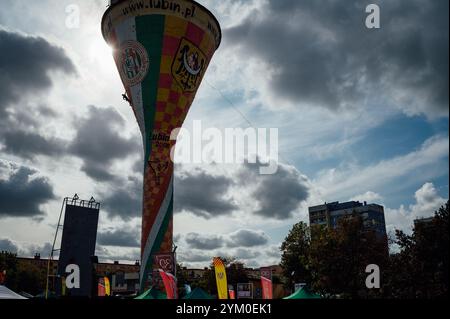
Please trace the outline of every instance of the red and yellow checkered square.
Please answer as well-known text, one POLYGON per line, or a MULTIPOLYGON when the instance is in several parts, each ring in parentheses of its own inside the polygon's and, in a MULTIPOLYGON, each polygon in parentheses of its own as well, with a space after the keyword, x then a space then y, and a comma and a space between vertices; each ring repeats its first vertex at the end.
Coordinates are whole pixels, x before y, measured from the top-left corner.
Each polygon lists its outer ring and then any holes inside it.
MULTIPOLYGON (((184 92, 172 75, 172 66, 177 56, 181 41, 185 38, 199 48, 209 62, 215 50, 215 41, 198 26, 177 17, 167 16, 165 22, 165 29, 160 66, 160 70, 153 133, 158 134, 170 135, 173 129, 181 127, 195 96, 196 92, 184 92)), ((170 158, 171 147, 175 144, 173 140, 168 143, 157 144, 157 141, 153 141, 151 154, 148 163, 144 178, 144 197, 142 242, 145 242, 163 201, 173 174, 173 163, 170 158)), ((165 235, 168 239, 172 234, 172 224, 170 223, 165 235)), ((167 247, 170 252, 171 247, 167 247)))

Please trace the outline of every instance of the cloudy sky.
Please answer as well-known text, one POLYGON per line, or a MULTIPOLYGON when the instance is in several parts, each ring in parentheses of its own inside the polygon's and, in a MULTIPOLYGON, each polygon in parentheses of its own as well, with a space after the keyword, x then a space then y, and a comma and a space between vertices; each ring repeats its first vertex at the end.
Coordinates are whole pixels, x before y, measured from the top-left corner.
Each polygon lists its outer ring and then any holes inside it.
MULTIPOLYGON (((294 223, 307 220, 307 207, 329 201, 363 200, 384 204, 388 231, 398 228, 408 231, 415 217, 428 216, 446 200, 449 192, 448 1, 434 0, 345 1, 325 0, 304 1, 286 0, 201 0, 217 17, 223 27, 223 41, 211 64, 185 124, 188 129, 195 120, 201 120, 203 126, 220 128, 248 128, 247 118, 255 128, 279 128, 280 163, 276 175, 260 176, 255 164, 215 165, 176 165, 175 184, 175 236, 180 261, 189 266, 200 267, 208 264, 214 255, 233 255, 254 267, 278 262, 280 244, 294 223), (365 6, 375 2, 381 7, 381 29, 371 31, 365 27, 365 6)), ((36 1, 0 0, 0 249, 18 251, 20 255, 48 254, 63 197, 77 193, 86 200, 92 196, 102 203, 97 249, 100 260, 134 261, 139 258, 140 218, 142 187, 142 140, 131 110, 121 97, 123 90, 108 47, 100 35, 100 19, 106 7, 106 0, 58 0, 36 1), (66 22, 74 7, 80 9, 79 27, 66 22)))

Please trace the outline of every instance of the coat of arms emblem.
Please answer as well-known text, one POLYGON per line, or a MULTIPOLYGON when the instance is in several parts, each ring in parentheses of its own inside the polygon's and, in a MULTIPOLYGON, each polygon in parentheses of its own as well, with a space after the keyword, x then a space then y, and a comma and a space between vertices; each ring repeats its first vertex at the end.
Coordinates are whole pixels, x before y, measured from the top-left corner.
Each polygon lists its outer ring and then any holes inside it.
POLYGON ((121 46, 121 52, 119 69, 122 80, 126 87, 130 87, 141 83, 147 74, 149 65, 149 61, 146 49, 138 42, 134 41, 125 41, 121 46))
POLYGON ((196 92, 206 68, 206 57, 202 51, 191 42, 184 38, 182 38, 177 54, 172 65, 172 75, 184 92, 196 92))

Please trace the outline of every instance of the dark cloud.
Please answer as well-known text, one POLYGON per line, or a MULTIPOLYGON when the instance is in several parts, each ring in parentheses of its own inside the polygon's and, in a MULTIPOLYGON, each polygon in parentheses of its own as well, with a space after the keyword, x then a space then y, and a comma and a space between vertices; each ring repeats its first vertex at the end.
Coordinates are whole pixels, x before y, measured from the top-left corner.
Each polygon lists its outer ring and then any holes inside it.
POLYGON ((213 256, 200 251, 190 251, 189 254, 181 253, 178 256, 179 261, 182 262, 207 262, 212 260, 213 256))
POLYGON ((40 205, 47 203, 50 200, 55 198, 53 191, 53 187, 47 178, 36 176, 37 171, 21 165, 19 168, 14 168, 7 179, 0 179, 0 217, 38 217, 46 214, 40 209, 40 205))
POLYGON ((94 106, 90 106, 87 118, 77 120, 77 133, 69 148, 70 152, 83 160, 82 170, 89 176, 95 180, 104 182, 113 181, 117 181, 117 176, 110 173, 110 167, 113 161, 127 158, 140 152, 140 145, 137 137, 126 138, 117 133, 124 129, 125 122, 118 112, 111 108, 99 108, 94 106))
POLYGON ((233 199, 225 197, 229 189, 233 183, 232 179, 225 176, 218 176, 212 175, 202 170, 198 170, 176 174, 174 190, 175 192, 175 212, 186 211, 208 219, 221 215, 228 215, 238 208, 233 199))
POLYGON ((110 217, 117 217, 125 221, 141 216, 142 206, 142 179, 130 178, 124 187, 112 187, 107 193, 103 193, 97 197, 101 198, 102 207, 107 211, 110 217))
POLYGON ((53 156, 61 154, 64 150, 64 142, 58 139, 44 136, 39 133, 40 123, 41 118, 52 118, 56 116, 55 112, 45 105, 29 106, 26 102, 26 98, 44 93, 52 87, 53 81, 53 75, 55 71, 70 75, 76 74, 75 67, 63 49, 52 44, 42 37, 33 37, 0 29, 0 50, 1 54, 0 65, 0 141, 3 145, 2 151, 26 158, 31 159, 36 155, 42 155, 53 156))
POLYGON ((3 132, 0 138, 3 144, 3 151, 26 158, 31 159, 36 155, 57 156, 62 154, 65 150, 65 141, 60 139, 49 137, 44 137, 39 134, 17 130, 12 131, 3 132))
POLYGON ((185 240, 187 244, 188 244, 190 249, 194 249, 211 250, 219 248, 223 246, 223 242, 224 242, 222 237, 217 235, 211 235, 194 233, 190 233, 185 236, 185 240))
POLYGON ((308 179, 293 167, 278 163, 278 169, 276 173, 272 175, 260 175, 259 170, 260 164, 245 163, 237 176, 242 184, 251 185, 253 191, 251 195, 260 207, 253 213, 259 216, 283 220, 290 218, 302 202, 308 198, 309 194, 309 190, 308 179))
POLYGON ((259 257, 261 254, 262 253, 256 250, 246 249, 240 248, 236 250, 233 255, 239 259, 251 259, 259 257))
POLYGON ((17 253, 18 251, 18 246, 8 239, 0 239, 0 251, 4 251, 12 253, 17 253))
POLYGON ((406 0, 372 1, 381 7, 381 29, 371 31, 365 27, 365 8, 368 3, 354 0, 342 2, 331 0, 305 1, 289 0, 270 0, 253 12, 238 25, 225 30, 224 40, 228 42, 229 47, 240 48, 245 55, 260 58, 273 70, 268 85, 276 95, 292 101, 334 109, 361 106, 365 104, 388 103, 396 105, 407 112, 421 112, 428 114, 448 115, 448 23, 449 1, 406 0))
POLYGON ((109 196, 104 198, 102 202, 103 206, 108 212, 111 217, 118 217, 124 220, 128 220, 137 217, 141 215, 142 206, 141 203, 141 197, 125 189, 120 189, 112 192, 109 196))
POLYGON ((267 244, 269 240, 267 236, 262 231, 258 231, 245 229, 241 229, 229 235, 227 241, 227 246, 232 248, 237 247, 252 247, 259 246, 267 244))
MULTIPOLYGON (((52 248, 52 244, 48 242, 41 245, 32 244, 30 245, 22 245, 19 250, 18 255, 22 256, 23 257, 32 257, 36 255, 37 253, 46 258, 50 255, 52 248)), ((56 258, 57 257, 59 256, 59 252, 57 250, 54 254, 56 258)))
POLYGON ((43 245, 33 244, 25 244, 17 245, 9 239, 5 238, 6 239, 0 239, 0 251, 7 251, 12 253, 16 253, 19 257, 34 257, 36 253, 40 254, 43 258, 49 256, 52 248, 52 245, 49 243, 44 243, 43 245))
POLYGON ((111 231, 99 232, 97 240, 98 244, 106 246, 132 247, 140 247, 139 240, 140 232, 135 229, 131 229, 131 231, 122 230, 118 228, 117 230, 111 231))
POLYGON ((18 103, 23 97, 33 93, 43 93, 52 86, 52 72, 59 71, 66 74, 76 74, 75 67, 62 48, 55 46, 42 37, 33 37, 0 29, 0 50, 1 54, 0 63, 0 116, 3 116, 7 106, 18 103))

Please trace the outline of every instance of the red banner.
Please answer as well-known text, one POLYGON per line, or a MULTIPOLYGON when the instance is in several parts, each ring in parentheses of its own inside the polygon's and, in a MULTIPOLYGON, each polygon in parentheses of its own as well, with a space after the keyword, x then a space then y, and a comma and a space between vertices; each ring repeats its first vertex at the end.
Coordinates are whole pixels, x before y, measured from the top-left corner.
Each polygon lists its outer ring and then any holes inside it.
POLYGON ((100 278, 98 282, 98 297, 105 297, 105 291, 104 278, 100 278))
POLYGON ((270 280, 272 280, 272 268, 270 267, 261 267, 260 270, 260 274, 261 276, 266 278, 270 280))
POLYGON ((3 285, 6 280, 6 270, 5 270, 1 272, 0 273, 0 285, 3 285))
POLYGON ((229 293, 229 299, 236 299, 235 295, 235 291, 234 290, 230 290, 228 291, 229 293))
POLYGON ((177 282, 176 277, 169 273, 165 272, 161 269, 159 269, 159 272, 162 279, 166 291, 167 297, 167 299, 178 299, 177 288, 177 282))
POLYGON ((273 292, 272 281, 267 278, 261 276, 262 295, 262 298, 265 299, 273 299, 273 292))

